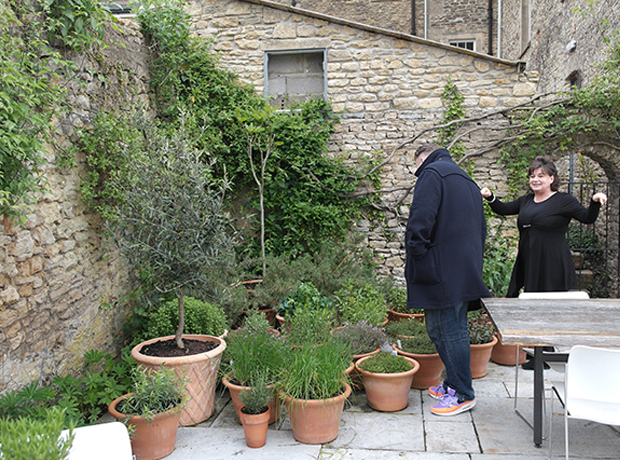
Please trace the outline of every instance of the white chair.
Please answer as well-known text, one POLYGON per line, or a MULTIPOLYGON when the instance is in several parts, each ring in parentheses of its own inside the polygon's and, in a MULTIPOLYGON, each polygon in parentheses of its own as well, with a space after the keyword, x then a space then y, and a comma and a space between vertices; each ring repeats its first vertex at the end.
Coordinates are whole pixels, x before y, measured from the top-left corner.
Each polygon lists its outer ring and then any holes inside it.
MULTIPOLYGON (((133 456, 127 427, 122 422, 113 422, 80 427, 74 429, 74 439, 67 460, 133 460, 133 456)), ((60 436, 66 439, 68 435, 68 430, 63 430, 60 436)))
MULTIPOLYGON (((620 349, 609 349, 581 346, 574 346, 570 351, 563 382, 553 382, 552 389, 564 407, 565 433, 565 459, 569 460, 569 438, 568 419, 571 418, 591 421, 608 425, 620 425, 620 393, 616 391, 601 391, 600 382, 604 382, 606 388, 617 389, 620 385, 620 349)), ((551 444, 552 422, 553 417, 550 417, 549 436, 549 459, 552 454, 551 444)), ((553 414, 553 395, 551 409, 553 414)))
MULTIPOLYGON (((555 292, 524 292, 519 295, 519 299, 538 299, 542 300, 555 299, 581 299, 586 300, 590 298, 586 291, 557 291, 555 292)), ((518 394, 519 372, 519 364, 515 365, 515 380, 514 403, 514 410, 526 423, 532 427, 532 425, 521 413, 518 408, 518 394)), ((550 362, 547 363, 554 371, 563 373, 565 368, 565 363, 559 362, 550 362)), ((521 348, 517 345, 516 350, 516 361, 518 364, 519 353, 522 349, 531 358, 534 354, 534 350, 531 348, 521 348)), ((552 352, 545 352, 546 356, 553 354, 552 352)), ((557 355, 562 355, 566 353, 557 353, 557 355)), ((547 410, 543 408, 543 414, 547 410)), ((543 436, 543 440, 547 437, 543 436)))

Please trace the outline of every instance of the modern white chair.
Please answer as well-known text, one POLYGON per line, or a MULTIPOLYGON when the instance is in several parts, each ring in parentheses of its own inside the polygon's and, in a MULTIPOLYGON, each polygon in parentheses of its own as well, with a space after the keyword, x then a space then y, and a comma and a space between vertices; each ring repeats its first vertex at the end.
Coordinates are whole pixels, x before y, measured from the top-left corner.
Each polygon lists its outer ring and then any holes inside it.
MULTIPOLYGON (((564 406, 565 434, 565 459, 569 460, 569 431, 568 422, 569 418, 586 420, 608 425, 620 425, 620 393, 616 391, 601 391, 601 382, 605 383, 605 388, 616 389, 620 387, 620 349, 609 349, 584 346, 574 346, 570 351, 563 382, 554 382, 552 387, 553 392, 564 406)), ((551 445, 552 421, 553 417, 550 417, 549 436, 549 456, 551 460, 552 452, 551 445)), ((553 394, 551 409, 553 414, 553 394)))
MULTIPOLYGON (((74 429, 74 439, 67 460, 130 460, 134 459, 131 448, 130 439, 127 428, 122 422, 112 422, 81 427, 74 429)), ((63 430, 60 436, 66 439, 68 435, 68 430, 63 430)))
MULTIPOLYGON (((579 299, 586 300, 590 298, 588 293, 585 291, 559 291, 555 292, 524 292, 519 295, 519 299, 539 299, 543 300, 550 299, 579 299)), ((515 365, 515 379, 514 402, 514 410, 528 425, 533 426, 521 413, 518 408, 519 364, 515 365)), ((547 363, 554 371, 563 373, 565 368, 565 364, 561 362, 549 362, 547 363)), ((518 363, 519 353, 521 349, 531 358, 534 354, 534 350, 531 348, 521 348, 517 345, 516 350, 516 362, 518 363)), ((549 352, 545 352, 546 355, 552 354, 549 352)), ((561 355, 566 353, 557 353, 561 355)), ((545 409, 543 409, 543 413, 545 413, 545 409)))

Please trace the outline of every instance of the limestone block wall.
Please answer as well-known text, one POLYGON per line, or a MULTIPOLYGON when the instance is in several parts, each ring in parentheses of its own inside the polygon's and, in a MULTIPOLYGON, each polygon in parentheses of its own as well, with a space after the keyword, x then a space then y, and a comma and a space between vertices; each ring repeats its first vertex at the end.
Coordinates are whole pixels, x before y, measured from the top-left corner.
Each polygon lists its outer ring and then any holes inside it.
MULTIPOLYGON (((128 269, 117 252, 103 241, 100 218, 85 207, 78 189, 85 172, 84 158, 78 155, 76 167, 66 170, 55 166, 57 152, 49 145, 48 164, 43 168, 50 188, 32 208, 23 226, 12 222, 4 215, 0 223, 0 391, 19 388, 36 380, 49 381, 53 376, 80 372, 83 354, 92 348, 114 353, 122 344, 119 335, 128 312, 127 303, 120 301, 129 290, 128 269)), ((63 147, 71 147, 71 137, 76 127, 87 125, 97 111, 105 107, 118 107, 128 104, 148 103, 146 53, 136 26, 132 25, 121 34, 114 33, 106 40, 113 45, 103 52, 104 59, 93 59, 93 55, 73 57, 81 70, 70 82, 59 82, 67 86, 71 113, 56 120, 56 142, 63 147)))
MULTIPOLYGON (((414 162, 410 154, 418 145, 399 146, 424 129, 439 123, 444 111, 441 95, 449 78, 457 84, 465 99, 464 104, 470 114, 513 106, 532 97, 536 91, 536 74, 519 73, 517 64, 476 53, 463 51, 406 35, 368 27, 318 13, 302 13, 276 2, 264 0, 202 0, 191 4, 188 9, 195 20, 194 29, 196 34, 214 40, 214 48, 221 54, 220 61, 223 66, 231 68, 260 91, 264 88, 264 53, 270 51, 323 49, 327 51, 326 75, 328 96, 342 117, 330 146, 330 154, 343 156, 352 162, 361 157, 376 156, 386 161, 382 177, 383 189, 392 191, 381 194, 381 204, 390 209, 379 222, 367 219, 360 223, 359 230, 366 234, 368 247, 372 247, 382 267, 382 273, 402 277, 404 251, 402 246, 403 234, 411 196, 407 189, 414 181, 414 162)), ((497 165, 497 152, 490 152, 475 161, 474 176, 483 183, 506 182, 501 167, 497 165)), ((465 140, 473 149, 479 140, 473 134, 465 140)))

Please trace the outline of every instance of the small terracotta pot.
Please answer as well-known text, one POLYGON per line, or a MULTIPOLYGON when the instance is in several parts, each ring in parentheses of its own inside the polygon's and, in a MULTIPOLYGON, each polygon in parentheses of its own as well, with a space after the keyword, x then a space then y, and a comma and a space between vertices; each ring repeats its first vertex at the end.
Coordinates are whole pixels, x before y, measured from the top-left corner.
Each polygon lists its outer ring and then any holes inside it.
POLYGON ((498 341, 492 350, 491 359, 494 362, 501 365, 512 366, 519 365, 525 362, 527 355, 523 350, 519 350, 519 358, 517 363, 517 345, 503 345, 498 337, 498 341))
POLYGON ((312 400, 294 399, 284 394, 281 394, 287 408, 294 438, 298 441, 307 444, 323 444, 334 440, 337 436, 345 401, 351 393, 351 388, 348 384, 344 383, 345 391, 341 394, 331 398, 319 400, 312 400))
POLYGON ((266 443, 270 414, 269 406, 266 411, 260 414, 247 414, 243 412, 243 406, 240 410, 240 420, 243 427, 247 446, 251 448, 258 448, 263 447, 266 443))
POLYGON ((361 359, 355 363, 355 367, 362 377, 369 405, 372 409, 387 412, 392 412, 401 410, 407 407, 409 392, 414 374, 419 370, 420 364, 414 359, 404 356, 402 357, 412 364, 412 369, 406 372, 389 374, 383 373, 374 373, 366 371, 359 366, 364 362, 372 357, 368 356, 361 359))
POLYGON ((174 451, 180 416, 180 410, 174 408, 164 413, 156 415, 153 420, 148 421, 147 419, 139 416, 128 416, 121 413, 116 410, 117 405, 129 396, 128 394, 114 400, 108 407, 109 413, 116 419, 120 421, 127 420, 128 424, 134 426, 135 430, 130 439, 133 454, 135 455, 136 460, 157 460, 167 456, 174 451))
POLYGON ((411 318, 415 318, 418 322, 424 323, 424 313, 418 314, 402 313, 396 312, 391 308, 388 313, 388 320, 394 322, 403 321, 411 318))
POLYGON ((444 365, 438 353, 430 354, 419 354, 409 353, 399 349, 394 343, 393 348, 400 355, 409 357, 415 360, 420 364, 420 368, 414 375, 412 381, 411 388, 420 389, 427 389, 431 386, 439 385, 444 367, 444 365))
MULTIPOLYGON (((228 388, 238 422, 242 424, 241 417, 241 409, 243 405, 240 399, 239 395, 241 391, 245 391, 250 389, 250 387, 241 386, 233 383, 230 380, 230 375, 226 375, 222 377, 222 383, 228 388)), ((276 392, 274 390, 274 396, 268 405, 270 412, 269 424, 274 423, 278 418, 280 410, 280 400, 276 392)), ((272 389, 276 386, 272 384, 268 387, 272 389)))
POLYGON ((485 376, 487 372, 488 363, 490 359, 493 348, 498 341, 497 337, 494 336, 492 341, 486 344, 474 345, 470 345, 470 368, 473 379, 481 378, 485 376))

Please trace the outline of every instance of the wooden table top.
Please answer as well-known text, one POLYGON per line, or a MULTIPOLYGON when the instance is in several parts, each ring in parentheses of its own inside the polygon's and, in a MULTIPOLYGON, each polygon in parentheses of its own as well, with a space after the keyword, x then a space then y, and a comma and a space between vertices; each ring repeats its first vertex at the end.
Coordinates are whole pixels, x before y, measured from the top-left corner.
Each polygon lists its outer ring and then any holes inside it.
POLYGON ((507 298, 487 298, 482 301, 500 335, 503 344, 508 345, 569 347, 575 345, 585 345, 605 347, 620 347, 620 299, 529 299, 507 298))

